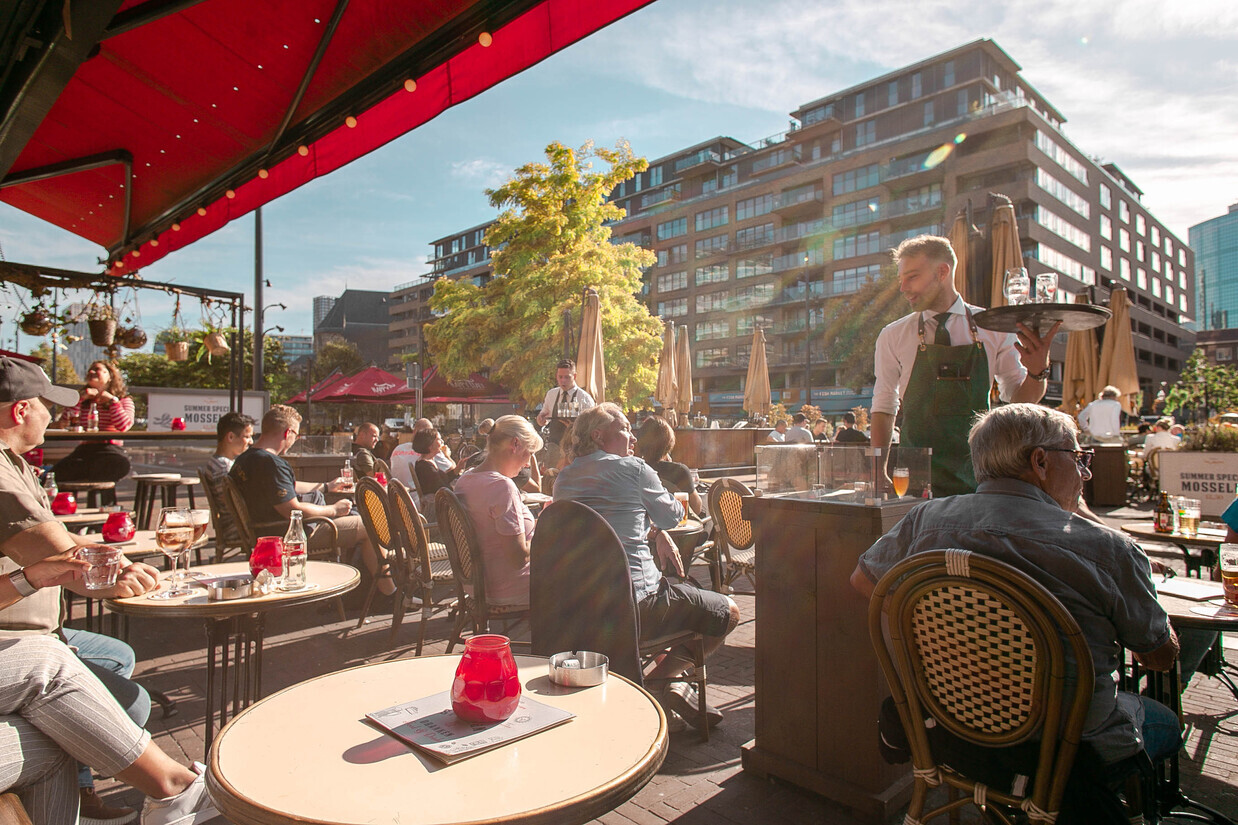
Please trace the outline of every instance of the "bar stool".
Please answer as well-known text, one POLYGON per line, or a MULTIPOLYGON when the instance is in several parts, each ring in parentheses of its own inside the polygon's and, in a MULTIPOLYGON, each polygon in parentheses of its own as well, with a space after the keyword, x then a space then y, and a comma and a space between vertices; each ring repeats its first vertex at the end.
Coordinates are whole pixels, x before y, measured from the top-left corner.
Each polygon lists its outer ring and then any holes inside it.
POLYGON ((176 494, 176 488, 180 485, 182 477, 178 474, 166 473, 148 473, 132 475, 136 485, 134 511, 138 529, 151 529, 151 525, 156 491, 159 495, 162 506, 173 506, 176 494))
POLYGON ((87 497, 87 507, 97 507, 103 504, 116 505, 115 481, 64 481, 58 483, 57 487, 61 491, 74 493, 79 499, 85 493, 87 497))

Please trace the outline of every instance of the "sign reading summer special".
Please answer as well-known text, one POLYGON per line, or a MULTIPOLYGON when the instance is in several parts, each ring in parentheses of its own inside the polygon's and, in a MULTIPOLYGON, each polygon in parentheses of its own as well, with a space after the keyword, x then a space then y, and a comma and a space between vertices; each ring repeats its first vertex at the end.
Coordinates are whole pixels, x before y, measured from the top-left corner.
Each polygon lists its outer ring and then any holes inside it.
POLYGON ((1185 451, 1163 451, 1159 453, 1160 489, 1176 495, 1199 499, 1202 504, 1202 515, 1206 518, 1218 518, 1235 498, 1235 490, 1238 483, 1238 453, 1220 453, 1185 451))
MULTIPOLYGON (((148 402, 147 429, 151 431, 172 431, 172 421, 179 417, 184 421, 186 432, 214 431, 219 418, 230 410, 228 390, 187 390, 151 388, 144 391, 148 402)), ((267 407, 267 394, 263 392, 244 392, 242 402, 242 412, 260 420, 267 407)), ((144 392, 139 387, 135 391, 144 392)))

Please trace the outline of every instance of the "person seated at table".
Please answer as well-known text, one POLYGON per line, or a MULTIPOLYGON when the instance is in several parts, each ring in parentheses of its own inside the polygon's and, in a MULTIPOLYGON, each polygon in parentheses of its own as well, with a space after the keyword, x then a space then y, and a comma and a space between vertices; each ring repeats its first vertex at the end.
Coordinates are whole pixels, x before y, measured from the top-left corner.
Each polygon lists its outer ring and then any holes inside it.
MULTIPOLYGON (((64 429, 78 424, 84 427, 88 410, 92 408, 98 412, 98 428, 100 432, 126 432, 133 426, 135 415, 133 399, 128 395, 126 383, 117 365, 109 361, 100 360, 92 363, 87 370, 85 381, 75 402, 64 409, 57 424, 64 429)), ((53 467, 59 481, 82 482, 117 481, 129 474, 131 467, 130 460, 118 440, 92 441, 83 442, 53 467)))
MULTIPOLYGON (((176 762, 151 740, 150 734, 132 721, 105 688, 64 643, 50 636, 26 636, 0 640, 0 791, 13 791, 21 800, 34 825, 77 825, 95 812, 80 807, 75 788, 76 763, 89 764, 105 776, 112 776, 147 795, 141 818, 142 825, 192 825, 218 816, 205 787, 205 766, 195 762, 191 768, 176 762)), ((0 605, 21 598, 9 585, 0 585, 0 605)), ((69 562, 44 562, 26 568, 27 581, 36 581, 36 568, 69 562)), ((81 572, 79 568, 54 580, 65 583, 81 572)))
POLYGON ((381 428, 381 434, 379 439, 371 451, 375 458, 387 462, 389 466, 392 451, 398 443, 398 436, 396 431, 390 426, 384 425, 381 428))
POLYGON ((809 444, 813 443, 813 438, 811 433, 808 428, 808 422, 807 415, 801 412, 794 415, 791 420, 791 425, 787 430, 785 434, 784 443, 791 444, 809 444))
POLYGON ((788 422, 784 419, 779 419, 775 424, 774 429, 767 435, 767 440, 772 443, 786 443, 786 438, 788 427, 788 422))
POLYGON ((1102 389, 1097 399, 1089 403, 1078 415, 1078 423, 1084 434, 1094 442, 1108 442, 1118 440, 1120 432, 1122 409, 1119 400, 1120 392, 1117 387, 1109 385, 1102 389))
POLYGON ((819 443, 831 441, 831 436, 826 432, 829 424, 826 418, 822 417, 813 422, 811 431, 814 441, 819 443))
POLYGON ((523 502, 513 477, 530 462, 534 453, 542 448, 543 440, 524 417, 508 414, 495 421, 487 440, 486 458, 479 466, 461 475, 453 488, 471 517, 484 565, 487 602, 497 605, 529 605, 529 549, 534 529, 534 517, 523 502))
POLYGON ((432 428, 427 430, 423 429, 414 434, 412 442, 413 449, 419 456, 413 468, 417 478, 417 486, 423 498, 432 498, 439 488, 452 486, 460 473, 453 461, 449 469, 443 470, 436 459, 445 450, 445 444, 439 432, 432 428))
MULTIPOLYGON (((612 526, 625 549, 638 609, 641 639, 652 639, 678 631, 695 631, 704 634, 706 655, 719 648, 741 619, 738 607, 728 596, 664 578, 658 564, 670 564, 681 578, 684 572, 679 551, 663 531, 677 526, 685 511, 666 489, 651 466, 633 455, 635 441, 627 418, 616 404, 606 402, 581 412, 563 441, 569 463, 559 472, 554 485, 554 500, 576 500, 595 510, 612 526)), ((695 689, 685 682, 672 682, 661 697, 662 703, 692 725, 699 725, 699 701, 695 689)), ((648 675, 652 678, 672 678, 683 674, 691 665, 692 657, 679 649, 669 651, 648 675)), ((710 725, 716 724, 723 718, 720 711, 708 707, 710 725)))
MULTIPOLYGON (((521 493, 541 493, 543 478, 536 455, 531 455, 528 463, 520 468, 511 479, 521 493)), ((465 474, 481 465, 488 458, 488 449, 481 451, 464 461, 465 474)))
MULTIPOLYGON (((0 356, 0 556, 0 577, 7 573, 25 599, 0 610, 0 638, 36 634, 57 635, 76 650, 78 657, 97 676, 138 725, 144 725, 150 713, 150 698, 145 690, 129 679, 137 662, 130 646, 110 637, 62 625, 61 586, 26 580, 20 569, 76 549, 87 541, 69 533, 51 512, 47 496, 35 479, 34 470, 20 456, 43 443, 52 405, 71 406, 79 396, 77 390, 51 384, 43 370, 32 363, 0 356)), ((151 566, 126 560, 115 585, 111 589, 87 591, 79 580, 66 585, 76 594, 97 598, 121 598, 140 595, 157 588, 157 572, 151 566)), ((108 807, 96 794, 89 766, 82 765, 79 773, 80 799, 84 818, 115 825, 130 821, 134 815, 133 809, 108 807)))
POLYGON ((673 493, 687 493, 690 513, 698 515, 704 511, 704 505, 692 479, 691 470, 684 464, 671 460, 670 454, 676 443, 675 431, 666 420, 658 416, 654 416, 647 419, 638 430, 635 454, 644 460, 657 474, 666 489, 673 493))
MULTIPOLYGON (((295 409, 286 405, 272 405, 263 417, 260 436, 249 449, 236 458, 230 475, 247 502, 250 516, 256 524, 288 521, 293 510, 299 510, 307 517, 324 517, 332 520, 338 531, 338 544, 343 558, 348 559, 353 548, 358 552, 367 570, 372 576, 385 558, 384 551, 371 545, 359 515, 352 513, 352 501, 341 499, 332 505, 311 503, 300 499, 301 495, 344 491, 348 485, 341 477, 319 484, 297 481, 290 465, 282 456, 296 442, 302 418, 295 409)), ((327 531, 313 530, 309 536, 310 551, 320 548, 327 531)), ((393 594, 395 588, 389 575, 378 579, 378 590, 385 595, 393 594)))
MULTIPOLYGON (((440 469, 446 472, 450 471, 456 468, 456 463, 451 450, 444 442, 437 452, 433 454, 433 463, 440 469)), ((414 436, 419 432, 436 429, 434 424, 429 419, 421 418, 414 422, 413 432, 414 436)))
POLYGON ((1154 763, 1175 751, 1182 744, 1177 715, 1158 701, 1116 689, 1123 647, 1148 669, 1163 671, 1172 667, 1180 646, 1165 611, 1158 603, 1148 558, 1136 543, 1120 532, 1083 517, 1079 504, 1091 454, 1078 446, 1074 418, 1056 410, 1030 403, 1013 403, 979 415, 969 434, 970 455, 979 485, 976 493, 924 500, 861 556, 850 581, 861 594, 869 597, 880 578, 903 559, 922 552, 957 547, 1010 564, 1047 588, 1075 618, 1091 651, 1095 676, 1094 691, 1082 738, 1109 771, 1120 773, 1142 748, 1154 763))
POLYGON ((1180 444, 1180 437, 1172 434, 1171 429, 1174 425, 1173 418, 1163 417, 1154 424, 1152 433, 1148 435, 1144 443, 1143 453, 1145 458, 1153 450, 1176 450, 1180 444))
MULTIPOLYGON (((217 440, 215 452, 199 470, 204 484, 210 485, 214 502, 224 501, 223 477, 228 475, 236 458, 253 444, 253 417, 233 411, 222 415, 217 422, 217 440)), ((228 509, 224 508, 217 516, 218 521, 216 527, 229 546, 238 546, 240 542, 238 532, 228 509)))
POLYGON ((834 443, 844 445, 869 445, 869 439, 862 431, 857 428, 857 419, 854 412, 848 411, 843 414, 841 424, 835 431, 834 443))
POLYGON ((357 477, 372 477, 375 469, 375 456, 373 450, 379 441, 380 431, 377 425, 367 421, 356 428, 351 446, 351 463, 357 477))

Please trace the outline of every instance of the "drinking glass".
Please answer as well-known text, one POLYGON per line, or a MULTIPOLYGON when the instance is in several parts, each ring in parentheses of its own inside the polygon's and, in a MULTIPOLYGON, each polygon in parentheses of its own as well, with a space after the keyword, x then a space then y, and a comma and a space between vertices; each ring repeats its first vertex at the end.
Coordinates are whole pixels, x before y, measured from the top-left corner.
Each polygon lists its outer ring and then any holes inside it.
POLYGON ((683 507, 683 515, 681 518, 679 523, 681 526, 685 524, 690 515, 689 502, 689 494, 682 492, 675 492, 673 495, 678 503, 683 507))
POLYGON ((1058 284, 1058 275, 1056 272, 1049 271, 1036 274, 1036 303, 1053 303, 1055 298, 1058 284))
POLYGON ((161 509, 156 528, 155 537, 157 547, 171 561, 172 571, 168 579, 170 589, 153 594, 150 599, 168 599, 191 593, 190 588, 183 586, 177 575, 177 561, 180 556, 192 544, 194 532, 192 519, 189 509, 182 507, 167 507, 161 509))
POLYGON ((891 477, 895 494, 900 498, 906 495, 909 485, 909 468, 905 467, 894 467, 891 477))
POLYGON ((84 573, 84 583, 87 590, 98 590, 110 588, 115 585, 121 565, 123 554, 120 549, 103 545, 88 545, 79 549, 78 553, 80 558, 84 559, 90 566, 84 573))
POLYGON ((1225 543, 1220 546, 1219 551, 1220 568, 1225 600, 1226 604, 1232 607, 1238 607, 1238 544, 1225 543))
POLYGON ((210 524, 210 509, 191 509, 190 514, 193 531, 193 539, 182 555, 183 560, 182 569, 178 576, 178 580, 188 587, 192 585, 192 578, 190 574, 190 559, 189 550, 200 546, 205 543, 207 530, 210 524))
POLYGON ((1003 292, 1007 305, 1015 306, 1029 303, 1030 282, 1026 268, 1021 267, 1006 270, 1004 279, 1003 292))
POLYGON ((1198 531, 1202 507, 1201 500, 1181 497, 1177 501, 1177 505, 1179 520, 1179 533, 1186 537, 1194 537, 1198 531))

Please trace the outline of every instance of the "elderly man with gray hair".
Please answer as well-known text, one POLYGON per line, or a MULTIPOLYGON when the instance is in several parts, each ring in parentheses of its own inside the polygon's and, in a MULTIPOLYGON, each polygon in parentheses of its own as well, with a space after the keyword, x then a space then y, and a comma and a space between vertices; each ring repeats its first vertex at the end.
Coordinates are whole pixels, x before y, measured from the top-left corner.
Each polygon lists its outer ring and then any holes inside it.
POLYGON ((1121 393, 1117 387, 1109 385, 1103 388, 1098 399, 1091 402, 1078 414, 1079 425, 1086 436, 1097 442, 1114 442, 1120 440, 1120 434, 1122 407, 1118 399, 1121 393))
POLYGON ((1076 619, 1091 651, 1096 682, 1083 737, 1106 767, 1138 756, 1141 747, 1154 762, 1178 749, 1182 735, 1175 713, 1151 699, 1116 689, 1122 648, 1129 649, 1141 664, 1157 671, 1171 668, 1180 648, 1166 613, 1158 604, 1149 560, 1140 547, 1123 534, 1081 514, 1080 496, 1092 454, 1077 443, 1075 421, 1063 412, 1023 402, 1000 407, 978 416, 968 435, 971 457, 978 481, 977 493, 924 501, 861 556, 850 581, 866 597, 885 573, 908 556, 929 550, 959 548, 1009 563, 1047 588, 1076 619))

